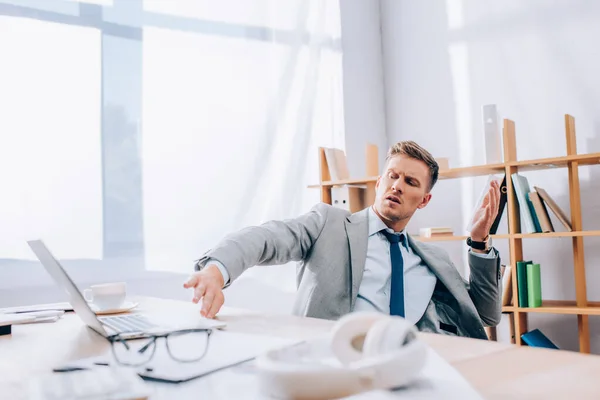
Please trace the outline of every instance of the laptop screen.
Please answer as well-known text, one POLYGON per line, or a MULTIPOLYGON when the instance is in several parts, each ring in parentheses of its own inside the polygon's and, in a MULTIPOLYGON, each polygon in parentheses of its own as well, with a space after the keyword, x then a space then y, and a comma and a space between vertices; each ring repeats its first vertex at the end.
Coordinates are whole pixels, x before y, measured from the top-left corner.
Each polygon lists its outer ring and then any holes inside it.
POLYGON ((63 288, 68 294, 70 303, 77 315, 91 328, 104 337, 109 336, 94 312, 87 303, 85 299, 75 284, 60 264, 51 253, 41 240, 34 240, 27 242, 43 266, 59 286, 63 288))

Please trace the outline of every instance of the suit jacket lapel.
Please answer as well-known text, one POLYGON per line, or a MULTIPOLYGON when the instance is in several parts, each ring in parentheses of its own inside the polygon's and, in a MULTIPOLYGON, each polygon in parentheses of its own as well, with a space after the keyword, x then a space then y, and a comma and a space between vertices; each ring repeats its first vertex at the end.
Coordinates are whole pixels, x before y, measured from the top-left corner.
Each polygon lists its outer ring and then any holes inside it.
POLYGON ((345 225, 350 252, 351 274, 351 310, 354 306, 355 302, 362 279, 366 260, 368 237, 368 208, 349 216, 345 221, 345 225))
POLYGON ((445 261, 435 256, 435 254, 430 251, 425 250, 417 241, 413 240, 411 236, 407 234, 409 244, 415 253, 419 255, 437 277, 459 302, 461 304, 467 304, 470 298, 460 274, 445 261))

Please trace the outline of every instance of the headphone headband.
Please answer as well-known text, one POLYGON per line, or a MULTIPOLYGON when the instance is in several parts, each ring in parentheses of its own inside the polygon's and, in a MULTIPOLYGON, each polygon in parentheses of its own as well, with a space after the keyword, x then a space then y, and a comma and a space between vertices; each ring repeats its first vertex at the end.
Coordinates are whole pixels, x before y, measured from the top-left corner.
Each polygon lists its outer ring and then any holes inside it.
POLYGON ((417 329, 404 318, 369 312, 357 312, 345 316, 338 320, 328 337, 314 340, 289 347, 270 351, 257 358, 256 362, 262 391, 279 398, 328 399, 342 397, 373 389, 388 389, 400 387, 410 383, 419 375, 425 364, 427 352, 425 345, 417 339, 417 329))

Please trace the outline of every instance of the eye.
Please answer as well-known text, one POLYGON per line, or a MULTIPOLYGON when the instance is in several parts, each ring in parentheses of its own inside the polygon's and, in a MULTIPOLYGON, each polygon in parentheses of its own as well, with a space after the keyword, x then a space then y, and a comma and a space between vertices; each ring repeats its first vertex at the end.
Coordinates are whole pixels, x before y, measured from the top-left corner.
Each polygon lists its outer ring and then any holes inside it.
POLYGON ((412 179, 408 179, 407 182, 409 185, 414 186, 418 186, 418 182, 416 180, 412 179))
POLYGON ((389 173, 389 178, 393 179, 394 180, 398 179, 398 175, 396 173, 392 172, 389 173))

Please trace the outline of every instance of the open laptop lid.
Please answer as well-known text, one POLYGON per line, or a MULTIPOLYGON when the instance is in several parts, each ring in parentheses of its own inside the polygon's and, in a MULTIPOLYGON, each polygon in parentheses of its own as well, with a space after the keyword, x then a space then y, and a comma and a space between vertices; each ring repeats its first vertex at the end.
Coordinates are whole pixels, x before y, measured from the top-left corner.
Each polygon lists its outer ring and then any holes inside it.
POLYGON ((69 301, 77 315, 92 329, 101 335, 105 337, 109 336, 106 330, 101 323, 94 312, 87 303, 85 299, 77 287, 61 265, 54 257, 42 241, 43 240, 34 240, 27 242, 44 267, 60 287, 64 289, 69 296, 69 301))

